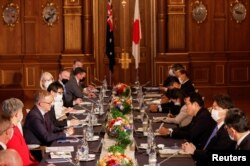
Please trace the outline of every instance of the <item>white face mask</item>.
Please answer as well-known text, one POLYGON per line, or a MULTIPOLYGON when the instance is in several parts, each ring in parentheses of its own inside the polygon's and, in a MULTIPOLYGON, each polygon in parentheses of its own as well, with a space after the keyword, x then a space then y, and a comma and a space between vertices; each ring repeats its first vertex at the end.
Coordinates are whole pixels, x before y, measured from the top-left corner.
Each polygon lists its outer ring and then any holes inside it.
POLYGON ((63 107, 63 102, 61 101, 55 101, 54 106, 55 108, 59 108, 63 107))
POLYGON ((219 110, 215 109, 212 109, 211 116, 215 121, 218 121, 220 118, 219 114, 219 110))
POLYGON ((174 102, 174 105, 177 106, 181 106, 181 103, 177 101, 178 102, 174 102))
POLYGON ((174 72, 172 68, 170 68, 169 71, 169 76, 175 76, 174 72))
POLYGON ((47 90, 49 86, 52 82, 52 80, 48 80, 50 81, 45 81, 44 85, 47 90))
POLYGON ((185 83, 184 82, 180 77, 178 79, 180 83, 181 84, 185 83))
POLYGON ((55 102, 58 101, 62 101, 63 95, 61 94, 57 94, 55 98, 54 96, 54 100, 55 102))

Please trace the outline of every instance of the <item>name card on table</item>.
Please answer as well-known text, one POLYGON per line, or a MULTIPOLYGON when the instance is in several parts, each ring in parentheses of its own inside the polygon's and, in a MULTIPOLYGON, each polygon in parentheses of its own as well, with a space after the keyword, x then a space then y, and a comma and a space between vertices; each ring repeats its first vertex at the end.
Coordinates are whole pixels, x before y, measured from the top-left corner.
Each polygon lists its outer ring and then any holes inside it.
POLYGON ((74 151, 74 147, 72 146, 59 146, 57 147, 46 147, 46 153, 49 152, 59 152, 57 151, 64 152, 73 152, 74 151))

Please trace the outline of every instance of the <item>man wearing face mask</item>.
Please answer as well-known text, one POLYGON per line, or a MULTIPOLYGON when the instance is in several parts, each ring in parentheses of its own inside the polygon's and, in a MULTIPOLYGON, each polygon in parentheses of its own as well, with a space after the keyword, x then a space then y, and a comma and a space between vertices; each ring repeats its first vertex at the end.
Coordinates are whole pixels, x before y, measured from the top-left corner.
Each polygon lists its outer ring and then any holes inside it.
POLYGON ((65 84, 69 81, 70 77, 70 72, 68 70, 64 69, 62 69, 59 73, 58 77, 58 81, 63 87, 65 90, 65 84))
POLYGON ((228 133, 231 139, 237 141, 237 144, 235 148, 237 150, 250 150, 250 127, 249 122, 247 116, 243 111, 238 108, 233 108, 228 111, 225 119, 225 123, 227 130, 228 133))
POLYGON ((71 126, 75 126, 79 124, 79 120, 75 119, 68 120, 64 119, 65 120, 59 120, 62 116, 66 116, 66 112, 67 113, 74 111, 72 108, 65 108, 63 102, 63 86, 58 82, 52 82, 48 88, 48 92, 50 92, 54 98, 54 104, 51 108, 51 112, 50 110, 48 113, 51 119, 55 126, 60 127, 71 126))
POLYGON ((168 90, 168 91, 164 93, 161 97, 160 102, 159 104, 155 104, 155 103, 150 105, 149 108, 150 111, 153 112, 168 113, 168 114, 171 113, 171 109, 174 105, 174 104, 171 100, 172 90, 168 90))
POLYGON ((231 140, 230 139, 225 128, 224 119, 225 121, 226 114, 228 110, 229 109, 234 107, 234 105, 230 97, 226 95, 218 95, 213 98, 213 104, 211 113, 211 117, 217 122, 217 124, 210 136, 206 142, 205 146, 201 149, 198 150, 192 143, 184 143, 182 146, 183 150, 188 153, 193 155, 193 159, 197 161, 197 165, 205 165, 209 160, 210 155, 208 153, 209 151, 214 150, 233 150, 235 146, 236 142, 231 140))
POLYGON ((76 104, 80 104, 82 101, 83 96, 82 89, 80 81, 81 80, 84 78, 85 74, 86 74, 84 69, 79 67, 77 67, 74 71, 74 76, 70 78, 70 80, 66 83, 65 87, 66 89, 65 102, 65 106, 70 107, 74 106, 76 104))
POLYGON ((23 117, 23 111, 22 113, 23 106, 24 106, 22 101, 16 98, 9 98, 11 99, 4 100, 2 104, 2 113, 4 117, 10 118, 11 122, 14 127, 14 132, 12 137, 8 143, 7 144, 7 148, 9 149, 13 149, 17 151, 21 157, 23 161, 23 165, 38 165, 38 163, 30 153, 30 152, 22 134, 22 133, 18 125, 19 124, 21 124, 23 117))
POLYGON ((168 74, 169 72, 169 76, 176 76, 175 72, 178 70, 185 69, 182 64, 178 63, 174 64, 170 67, 168 74))
POLYGON ((196 92, 195 91, 195 89, 192 82, 189 78, 188 73, 185 69, 179 69, 181 70, 176 70, 176 72, 175 73, 177 78, 178 78, 181 85, 181 89, 187 94, 196 92))
POLYGON ((1 114, 0 115, 0 151, 2 150, 6 150, 7 148, 6 144, 7 144, 12 137, 13 135, 13 125, 11 123, 10 119, 6 117, 1 114))

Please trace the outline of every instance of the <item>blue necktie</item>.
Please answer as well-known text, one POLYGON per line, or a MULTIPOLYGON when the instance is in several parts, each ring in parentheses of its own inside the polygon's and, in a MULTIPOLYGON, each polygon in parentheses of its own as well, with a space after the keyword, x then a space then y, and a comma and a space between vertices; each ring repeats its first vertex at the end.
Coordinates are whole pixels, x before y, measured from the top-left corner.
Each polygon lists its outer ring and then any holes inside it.
POLYGON ((218 130, 218 126, 216 126, 213 131, 206 143, 204 147, 205 150, 206 148, 210 142, 211 140, 216 134, 218 130))

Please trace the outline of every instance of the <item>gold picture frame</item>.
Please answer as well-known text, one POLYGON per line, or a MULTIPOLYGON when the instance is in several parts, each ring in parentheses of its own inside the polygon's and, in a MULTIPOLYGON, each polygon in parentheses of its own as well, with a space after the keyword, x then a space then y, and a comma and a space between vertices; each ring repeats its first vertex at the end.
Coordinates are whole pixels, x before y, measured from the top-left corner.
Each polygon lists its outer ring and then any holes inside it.
POLYGON ((231 8, 231 12, 233 20, 237 21, 236 22, 236 23, 240 23, 244 21, 246 18, 247 14, 247 10, 245 5, 242 1, 236 0, 234 1, 230 4, 231 8))
POLYGON ((191 9, 192 18, 199 24, 203 23, 206 20, 207 16, 207 10, 206 6, 201 2, 203 1, 197 0, 196 0, 191 4, 192 10, 191 9))
POLYGON ((41 7, 43 8, 42 13, 42 18, 45 23, 49 26, 53 26, 58 20, 59 18, 58 14, 58 10, 56 4, 54 3, 51 0, 49 1, 44 5, 41 7))
POLYGON ((4 6, 2 7, 3 9, 2 15, 3 21, 7 26, 13 27, 18 23, 19 17, 19 7, 18 5, 11 2, 8 3, 4 6))

